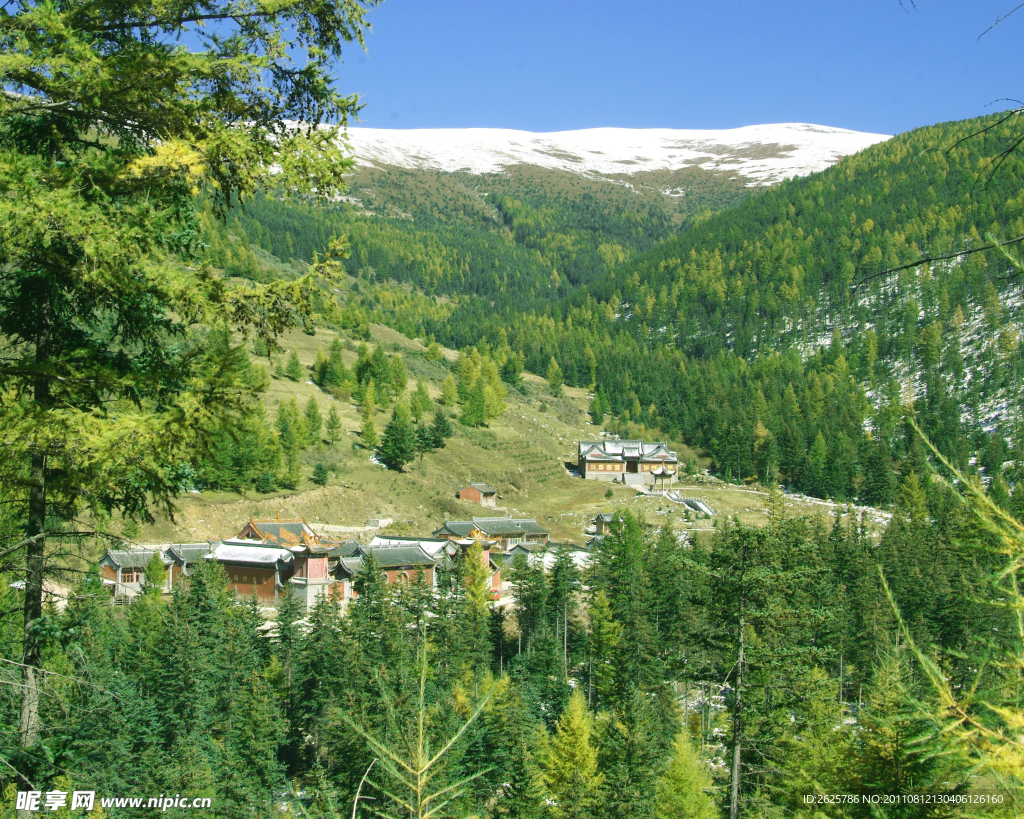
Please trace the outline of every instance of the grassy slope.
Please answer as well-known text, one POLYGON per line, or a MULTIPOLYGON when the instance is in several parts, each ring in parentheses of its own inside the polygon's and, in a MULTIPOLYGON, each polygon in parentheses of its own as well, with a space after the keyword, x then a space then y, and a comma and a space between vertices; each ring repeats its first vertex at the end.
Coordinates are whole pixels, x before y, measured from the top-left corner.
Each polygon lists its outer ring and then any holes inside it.
MULTIPOLYGON (((587 397, 583 389, 566 388, 564 397, 552 399, 542 378, 527 374, 525 395, 510 391, 507 412, 485 429, 467 429, 456 424, 456 434, 444 449, 408 466, 404 473, 390 472, 370 461, 368 452, 358 446, 359 409, 348 401, 336 403, 347 434, 337 445, 308 449, 303 456, 306 480, 298 491, 241 495, 223 492, 183 496, 174 521, 163 519, 143 528, 139 542, 189 541, 226 537, 235 533, 249 517, 304 517, 311 522, 362 528, 369 517, 392 517, 397 522, 387 531, 427 535, 446 519, 505 514, 534 517, 549 527, 555 540, 582 543, 588 538, 583 530, 597 512, 630 506, 657 523, 670 514, 680 528, 709 528, 711 521, 683 522, 682 508, 658 498, 639 497, 632 488, 613 487, 614 499, 604 498, 609 485, 571 477, 562 464, 574 461, 577 440, 597 438, 599 431, 586 416, 587 397), (471 480, 486 481, 497 487, 501 509, 489 510, 457 499, 456 491, 471 480), (336 468, 326 487, 317 487, 308 480, 313 464, 320 459, 336 468)), ((765 521, 766 495, 702 477, 685 488, 685 494, 704 499, 717 511, 753 524, 765 521)), ((418 377, 426 381, 434 398, 448 370, 443 363, 426 361, 423 345, 383 326, 372 325, 373 340, 390 352, 400 351, 409 371, 411 391, 418 377)), ((272 416, 279 401, 294 394, 302 405, 315 393, 325 417, 333 400, 312 384, 274 378, 264 400, 272 416)), ((335 333, 321 329, 314 338, 294 330, 281 340, 286 350, 295 350, 304 365, 313 363, 318 347, 328 347, 335 333)), ((794 513, 827 511, 828 505, 786 499, 794 513)), ((377 423, 381 432, 390 414, 379 412, 377 423)), ((354 343, 345 356, 348 366, 355 361, 354 343)), ((672 443, 685 461, 687 450, 680 442, 672 443)), ((445 351, 450 360, 455 351, 445 351)))

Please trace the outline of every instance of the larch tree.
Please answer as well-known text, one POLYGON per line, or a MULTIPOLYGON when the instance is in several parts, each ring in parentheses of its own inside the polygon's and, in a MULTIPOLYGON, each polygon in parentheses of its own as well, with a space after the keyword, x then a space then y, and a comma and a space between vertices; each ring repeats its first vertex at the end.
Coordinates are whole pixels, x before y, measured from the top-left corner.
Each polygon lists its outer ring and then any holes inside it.
POLYGON ((470 392, 459 419, 461 423, 467 426, 478 427, 487 425, 487 389, 482 379, 478 378, 470 392))
POLYGON ((671 761, 657 783, 655 809, 656 819, 716 819, 721 815, 710 793, 712 782, 710 772, 700 759, 685 731, 680 731, 674 743, 671 761))
POLYGON ((458 403, 459 397, 455 380, 452 374, 449 373, 442 383, 441 405, 449 407, 455 406, 458 403))
POLYGON ((238 375, 247 352, 233 343, 229 329, 270 340, 294 322, 312 323, 319 277, 338 268, 328 260, 294 281, 230 286, 206 266, 181 264, 200 249, 196 194, 202 189, 217 213, 260 188, 329 198, 344 189, 344 174, 352 167, 339 134, 359 102, 334 90, 332 71, 346 43, 362 43, 366 12, 377 0, 288 0, 270 5, 254 0, 93 2, 16 0, 0 10, 0 274, 0 329, 6 349, 0 368, 3 438, 6 444, 0 483, 16 492, 22 529, 0 552, 24 554, 25 579, 20 738, 27 760, 47 757, 38 713, 43 679, 42 585, 48 557, 57 543, 94 531, 94 522, 115 509, 130 517, 147 517, 154 504, 168 508, 181 486, 178 467, 205 447, 209 430, 225 417, 243 415, 256 399, 238 375))
POLYGON ((552 394, 557 396, 562 394, 562 390, 564 378, 562 370, 557 361, 552 357, 547 368, 545 376, 552 394))
POLYGON ((557 724, 554 737, 547 740, 542 747, 543 766, 542 783, 547 796, 551 815, 557 819, 581 819, 592 816, 597 805, 603 777, 598 768, 598 753, 593 741, 594 727, 583 693, 578 688, 573 693, 557 724))

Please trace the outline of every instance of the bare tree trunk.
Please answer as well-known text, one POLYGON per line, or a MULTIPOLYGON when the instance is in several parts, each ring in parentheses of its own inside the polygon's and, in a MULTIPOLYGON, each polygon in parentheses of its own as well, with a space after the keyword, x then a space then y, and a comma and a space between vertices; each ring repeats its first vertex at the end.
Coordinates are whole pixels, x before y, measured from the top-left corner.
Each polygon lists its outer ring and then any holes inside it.
MULTIPOLYGON (((39 736, 39 690, 41 679, 41 645, 34 629, 42 615, 43 568, 45 547, 45 538, 39 538, 28 545, 26 555, 26 571, 25 582, 22 689, 19 735, 20 748, 25 749, 37 744, 39 736)), ((29 537, 40 534, 45 528, 46 501, 45 488, 45 455, 39 453, 32 456, 30 478, 32 482, 29 501, 29 517, 27 531, 29 537)))
POLYGON ((563 675, 564 679, 567 679, 567 631, 568 627, 567 618, 567 602, 563 604, 563 675))
MULTIPOLYGON (((39 742, 39 703, 42 678, 42 647, 37 627, 42 615, 42 606, 45 548, 45 536, 29 541, 26 553, 26 561, 22 671, 22 687, 19 732, 19 746, 26 750, 39 742)), ((28 538, 34 538, 46 531, 47 506, 46 483, 46 452, 38 449, 31 457, 29 479, 30 485, 28 515, 26 534, 28 538)), ((50 349, 50 333, 48 325, 41 328, 36 347, 36 363, 41 372, 49 357, 50 349)), ((42 409, 51 406, 50 385, 47 375, 39 374, 34 385, 34 400, 42 409)))
POLYGON ((742 703, 742 691, 744 664, 744 621, 742 613, 739 619, 739 647, 736 678, 736 693, 733 718, 733 760, 731 774, 730 819, 739 819, 739 789, 741 770, 742 703))

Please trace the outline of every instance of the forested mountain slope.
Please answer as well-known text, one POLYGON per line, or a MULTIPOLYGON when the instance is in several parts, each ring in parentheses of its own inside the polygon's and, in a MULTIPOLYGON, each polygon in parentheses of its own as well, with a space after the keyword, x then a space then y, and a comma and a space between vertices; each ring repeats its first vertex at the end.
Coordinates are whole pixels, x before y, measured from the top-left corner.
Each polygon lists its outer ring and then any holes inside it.
MULTIPOLYGON (((675 184, 686 187, 687 197, 669 198, 654 186, 632 189, 609 182, 582 178, 563 171, 518 166, 506 174, 477 175, 417 169, 367 168, 354 173, 346 202, 332 208, 262 198, 237 211, 230 225, 231 234, 284 260, 311 261, 314 253, 323 251, 332 235, 347 235, 352 247, 348 272, 369 280, 399 280, 432 295, 478 295, 518 311, 592 281, 621 263, 651 249, 688 222, 749 198, 751 190, 732 176, 685 169, 672 174, 675 184)), ((234 257, 223 252, 224 240, 209 221, 211 261, 241 275, 251 275, 251 265, 238 245, 234 257)))
POLYGON ((347 206, 314 213, 266 200, 250 208, 237 223, 251 241, 287 257, 274 243, 302 236, 304 256, 333 231, 349 233, 353 248, 348 267, 359 283, 349 298, 375 320, 458 347, 480 343, 521 354, 528 369, 542 374, 554 357, 571 385, 597 385, 598 412, 615 415, 614 428, 657 428, 708 450, 722 476, 782 481, 816 494, 889 502, 897 470, 909 470, 912 456, 899 419, 910 404, 933 438, 964 467, 979 450, 991 476, 1021 443, 1006 402, 1015 397, 1019 366, 1016 319, 1019 284, 999 252, 980 253, 887 276, 877 275, 898 264, 980 245, 986 233, 1000 240, 1024 234, 1021 159, 992 162, 1011 135, 1007 125, 965 140, 995 120, 982 119, 923 128, 876 145, 821 173, 783 183, 714 215, 690 215, 679 230, 659 202, 634 195, 617 200, 518 176, 494 177, 497 188, 477 200, 476 212, 448 206, 455 198, 394 180, 386 207, 413 218, 368 217, 347 206))

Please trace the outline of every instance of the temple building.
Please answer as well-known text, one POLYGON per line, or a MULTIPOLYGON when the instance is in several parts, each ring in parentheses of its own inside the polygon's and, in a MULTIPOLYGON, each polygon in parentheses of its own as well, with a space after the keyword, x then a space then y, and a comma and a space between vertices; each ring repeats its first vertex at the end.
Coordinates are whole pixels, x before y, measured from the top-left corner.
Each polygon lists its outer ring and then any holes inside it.
POLYGON ((676 452, 668 449, 667 443, 609 439, 600 441, 580 441, 578 451, 578 470, 581 477, 592 480, 615 481, 637 486, 658 484, 665 485, 673 482, 678 470, 678 457, 676 452))
POLYGON ((514 546, 521 543, 535 543, 546 544, 550 534, 537 523, 536 519, 492 518, 475 517, 467 521, 446 521, 444 525, 434 532, 435 537, 458 541, 465 540, 477 540, 483 542, 494 542, 502 553, 506 553, 514 546))

